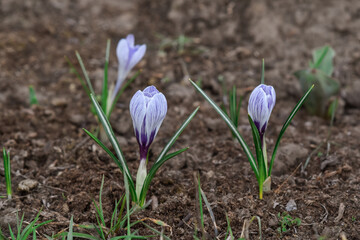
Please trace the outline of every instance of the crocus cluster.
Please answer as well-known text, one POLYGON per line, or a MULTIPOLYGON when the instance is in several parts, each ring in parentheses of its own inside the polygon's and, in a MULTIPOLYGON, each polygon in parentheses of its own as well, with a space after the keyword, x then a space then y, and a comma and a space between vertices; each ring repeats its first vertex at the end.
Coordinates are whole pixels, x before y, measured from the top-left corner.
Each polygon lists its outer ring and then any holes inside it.
POLYGON ((269 85, 261 84, 255 88, 252 92, 249 99, 248 109, 248 113, 252 119, 258 130, 260 136, 261 142, 263 145, 263 139, 268 123, 271 113, 275 105, 276 101, 276 94, 274 88, 269 85))
POLYGON ((137 173, 136 186, 136 191, 138 196, 139 196, 145 179, 147 174, 146 165, 146 160, 149 149, 150 146, 156 136, 159 129, 166 115, 167 111, 167 102, 165 96, 161 93, 153 86, 149 86, 142 91, 138 90, 133 97, 130 102, 130 113, 132 118, 134 130, 139 147, 140 153, 140 163, 139 168, 137 173))

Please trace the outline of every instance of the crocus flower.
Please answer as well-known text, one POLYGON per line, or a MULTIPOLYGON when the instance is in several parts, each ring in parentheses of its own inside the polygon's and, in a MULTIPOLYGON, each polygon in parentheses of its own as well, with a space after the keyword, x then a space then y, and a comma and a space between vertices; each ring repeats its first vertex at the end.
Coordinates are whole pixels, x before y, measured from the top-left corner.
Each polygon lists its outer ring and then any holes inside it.
POLYGON ((167 111, 167 102, 165 96, 161 93, 153 86, 149 86, 142 91, 137 91, 133 97, 130 102, 130 113, 132 118, 135 134, 139 145, 140 151, 140 156, 141 160, 146 159, 147 153, 151 144, 153 141, 166 115, 167 111))
POLYGON ((259 132, 260 137, 262 142, 267 126, 271 113, 275 105, 276 100, 276 96, 274 88, 269 85, 261 84, 255 88, 252 92, 249 99, 248 109, 248 113, 253 121, 259 132))
POLYGON ((146 51, 146 44, 140 45, 134 45, 135 43, 134 35, 130 34, 124 39, 121 39, 118 44, 116 51, 119 64, 118 71, 118 78, 116 83, 115 88, 112 94, 112 100, 114 100, 122 84, 131 70, 143 57, 146 51))
POLYGON ((147 174, 146 165, 146 159, 149 148, 155 137, 166 115, 167 111, 167 102, 165 96, 161 93, 153 86, 149 86, 142 91, 137 91, 133 97, 130 102, 130 113, 132 118, 135 134, 139 145, 140 153, 140 164, 137 172, 136 183, 136 193, 139 198, 147 174))

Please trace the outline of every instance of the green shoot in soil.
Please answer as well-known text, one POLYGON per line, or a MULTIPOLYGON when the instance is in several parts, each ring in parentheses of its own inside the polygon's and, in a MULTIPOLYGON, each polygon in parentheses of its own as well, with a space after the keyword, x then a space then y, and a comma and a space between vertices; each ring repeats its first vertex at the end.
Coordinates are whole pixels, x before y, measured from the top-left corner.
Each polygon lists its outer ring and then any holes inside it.
POLYGON ((30 85, 29 88, 29 98, 30 106, 35 105, 39 104, 38 103, 38 102, 35 91, 33 87, 33 86, 30 85))
POLYGON ((309 113, 315 115, 327 118, 330 118, 329 109, 334 99, 338 94, 340 90, 340 85, 338 81, 332 78, 333 70, 333 59, 335 55, 335 51, 329 46, 324 46, 313 51, 313 61, 309 61, 309 68, 305 70, 301 70, 294 73, 294 74, 299 80, 303 92, 304 94, 311 85, 315 85, 313 92, 309 96, 304 104, 309 113))
POLYGON ((111 126, 103 110, 97 101, 94 95, 90 94, 91 99, 96 111, 98 117, 106 133, 108 138, 116 153, 116 156, 95 136, 91 133, 85 129, 83 130, 101 147, 102 147, 115 162, 118 166, 125 177, 124 181, 125 187, 129 189, 132 201, 136 203, 141 207, 144 206, 147 192, 150 186, 151 181, 160 167, 168 160, 187 150, 189 148, 184 148, 169 154, 167 153, 171 148, 177 139, 185 128, 190 122, 196 114, 199 108, 195 109, 194 111, 184 122, 170 140, 164 148, 151 168, 145 179, 140 193, 140 197, 138 199, 136 192, 135 185, 128 168, 127 164, 111 126))
POLYGON ((6 186, 7 195, 8 199, 11 199, 12 197, 11 177, 11 169, 10 158, 10 154, 5 150, 7 149, 3 148, 3 153, 4 167, 4 171, 6 186))
MULTIPOLYGON (((271 174, 273 165, 275 160, 278 147, 279 147, 280 141, 287 128, 297 112, 300 108, 312 89, 313 87, 312 85, 305 94, 299 101, 293 109, 284 124, 278 136, 272 155, 269 165, 267 161, 266 147, 261 145, 259 133, 255 125, 250 116, 249 115, 249 120, 252 130, 254 140, 254 144, 256 149, 256 160, 249 147, 244 140, 237 128, 233 122, 229 117, 197 84, 190 80, 191 83, 195 88, 210 104, 223 119, 226 123, 242 147, 247 157, 249 162, 258 182, 259 186, 259 198, 262 199, 263 197, 263 189, 264 183, 270 186, 271 180, 271 174)), ((264 73, 262 73, 262 78, 264 78, 264 73)))
POLYGON ((292 227, 299 226, 301 225, 301 220, 298 218, 294 218, 290 216, 287 212, 283 212, 282 214, 278 213, 279 224, 280 226, 277 230, 280 234, 288 232, 292 227))
POLYGON ((0 239, 9 239, 9 238, 13 240, 25 240, 31 235, 29 234, 33 234, 33 239, 36 239, 36 229, 53 221, 51 220, 50 220, 37 224, 36 223, 38 220, 40 216, 41 210, 36 216, 32 222, 30 222, 23 230, 24 217, 24 213, 21 218, 20 220, 17 212, 17 216, 16 218, 17 222, 17 225, 16 230, 18 230, 14 232, 9 223, 9 227, 10 237, 5 237, 0 227, 0 239))
MULTIPOLYGON (((230 119, 234 125, 234 126, 238 127, 239 123, 239 115, 242 101, 242 97, 241 95, 238 99, 237 94, 236 86, 233 86, 232 90, 230 90, 228 95, 229 103, 229 113, 226 109, 225 105, 226 103, 224 102, 221 106, 221 107, 224 112, 230 119)), ((233 138, 235 139, 236 137, 234 133, 232 133, 233 138)))
MULTIPOLYGON (((106 48, 104 70, 104 74, 102 86, 102 90, 101 95, 98 96, 96 95, 83 61, 79 53, 76 50, 76 57, 77 59, 85 79, 85 82, 75 67, 67 57, 65 57, 69 65, 71 70, 76 76, 79 80, 88 96, 91 100, 90 94, 94 94, 99 101, 100 99, 101 106, 104 112, 106 117, 109 118, 114 109, 117 102, 122 94, 125 90, 139 75, 141 71, 139 71, 132 77, 127 81, 124 84, 114 97, 111 96, 115 87, 111 84, 109 88, 108 73, 110 51, 110 47, 111 43, 110 39, 108 39, 106 48)), ((106 135, 103 131, 103 128, 100 123, 98 130, 96 133, 100 133, 100 139, 105 142, 106 139, 106 135)), ((91 105, 92 114, 97 115, 93 105, 91 105)))

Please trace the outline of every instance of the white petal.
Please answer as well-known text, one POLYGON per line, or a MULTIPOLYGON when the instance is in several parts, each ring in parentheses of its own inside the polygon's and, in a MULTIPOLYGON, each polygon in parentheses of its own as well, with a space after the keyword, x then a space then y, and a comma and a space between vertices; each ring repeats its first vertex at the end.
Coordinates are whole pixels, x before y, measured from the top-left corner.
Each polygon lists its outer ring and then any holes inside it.
POLYGON ((129 34, 128 36, 127 34, 126 40, 128 43, 130 47, 134 47, 135 42, 134 35, 133 34, 129 34))
POLYGON ((148 138, 150 138, 151 134, 153 134, 153 139, 154 139, 166 115, 167 111, 167 102, 165 96, 161 93, 157 93, 159 94, 154 95, 149 102, 147 108, 145 124, 145 131, 148 138))
POLYGON ((129 61, 128 66, 129 71, 142 59, 146 51, 146 45, 144 44, 142 45, 138 48, 136 52, 134 52, 129 61))
POLYGON ((119 71, 122 70, 123 70, 127 67, 129 59, 129 47, 127 42, 125 39, 121 39, 118 44, 117 47, 116 51, 119 64, 119 71))
POLYGON ((143 125, 146 112, 145 96, 144 95, 142 92, 143 91, 138 90, 134 95, 131 100, 130 103, 130 113, 133 121, 133 125, 135 133, 138 132, 138 133, 140 137, 141 131, 142 125, 143 125))

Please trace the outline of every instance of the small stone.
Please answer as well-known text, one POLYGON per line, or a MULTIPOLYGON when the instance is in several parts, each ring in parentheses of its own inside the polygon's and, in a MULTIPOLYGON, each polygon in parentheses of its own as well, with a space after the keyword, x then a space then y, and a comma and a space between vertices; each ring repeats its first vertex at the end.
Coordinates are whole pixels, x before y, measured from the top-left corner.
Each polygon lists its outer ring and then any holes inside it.
POLYGON ((158 198, 156 196, 152 196, 151 199, 152 201, 151 202, 152 210, 155 210, 158 206, 159 205, 158 202, 158 198))
POLYGON ((344 98, 346 104, 355 107, 360 107, 360 98, 358 97, 360 93, 360 80, 353 82, 353 84, 345 89, 344 89, 342 93, 342 97, 344 98))
POLYGON ((64 203, 62 207, 62 209, 64 213, 68 213, 69 211, 69 207, 67 203, 64 203))
POLYGON ((214 171, 211 170, 206 173, 205 174, 208 179, 209 179, 213 178, 215 174, 214 171))
POLYGON ((297 210, 297 206, 295 200, 291 199, 290 199, 288 203, 286 205, 286 211, 291 212, 289 211, 297 210))
POLYGON ((62 106, 66 106, 68 102, 68 100, 64 97, 60 97, 52 99, 51 104, 54 106, 58 107, 62 106))
POLYGON ((70 114, 69 121, 72 123, 76 125, 79 125, 84 122, 84 118, 83 115, 79 114, 72 114, 71 116, 70 114))
POLYGON ((278 226, 278 219, 276 218, 271 218, 269 221, 269 226, 272 227, 278 226))
POLYGON ((28 192, 33 189, 37 187, 38 183, 38 181, 30 179, 26 179, 22 181, 21 181, 18 186, 18 190, 22 192, 28 192))

